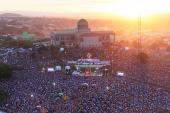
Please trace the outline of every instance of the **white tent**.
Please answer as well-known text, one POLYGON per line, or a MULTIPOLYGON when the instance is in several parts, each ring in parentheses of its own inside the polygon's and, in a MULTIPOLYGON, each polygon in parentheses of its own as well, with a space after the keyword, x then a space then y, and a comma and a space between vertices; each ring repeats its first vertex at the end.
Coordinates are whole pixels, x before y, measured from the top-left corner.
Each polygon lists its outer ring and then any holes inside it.
POLYGON ((64 48, 60 48, 60 52, 63 52, 64 50, 64 48))
POLYGON ((48 68, 47 71, 50 72, 54 72, 54 68, 48 68))
POLYGON ((122 72, 118 71, 117 74, 117 76, 125 76, 124 72, 122 72))
POLYGON ((61 71, 62 70, 61 66, 56 66, 55 69, 57 71, 61 71))
POLYGON ((65 70, 70 70, 72 68, 69 66, 65 66, 65 70))
POLYGON ((73 71, 72 75, 80 75, 80 72, 76 71, 73 71))
POLYGON ((80 85, 85 86, 89 86, 89 84, 87 83, 83 83, 80 85))

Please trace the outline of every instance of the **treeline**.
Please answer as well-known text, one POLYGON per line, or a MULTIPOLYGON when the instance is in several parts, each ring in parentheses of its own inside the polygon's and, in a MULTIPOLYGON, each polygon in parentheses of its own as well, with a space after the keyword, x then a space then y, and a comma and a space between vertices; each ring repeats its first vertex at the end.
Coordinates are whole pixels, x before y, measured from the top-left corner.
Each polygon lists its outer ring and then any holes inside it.
MULTIPOLYGON (((11 78, 13 70, 11 66, 6 64, 2 64, 1 62, 0 67, 0 82, 3 82, 1 81, 5 79, 6 80, 10 78, 11 78)), ((7 98, 8 97, 8 93, 6 92, 2 89, 0 89, 0 103, 4 102, 7 98)))
POLYGON ((12 67, 6 64, 0 64, 0 80, 5 79, 9 79, 12 75, 12 71, 13 71, 12 67))

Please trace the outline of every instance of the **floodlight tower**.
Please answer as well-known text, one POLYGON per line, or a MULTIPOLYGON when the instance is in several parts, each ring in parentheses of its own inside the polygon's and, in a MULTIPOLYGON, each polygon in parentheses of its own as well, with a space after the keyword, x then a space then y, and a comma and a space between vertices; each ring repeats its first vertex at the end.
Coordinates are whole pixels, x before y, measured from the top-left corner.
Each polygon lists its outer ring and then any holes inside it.
MULTIPOLYGON (((142 41, 142 19, 141 12, 138 17, 138 55, 143 52, 142 41)), ((145 64, 144 66, 141 62, 140 65, 141 72, 145 72, 140 74, 141 75, 142 83, 143 85, 143 83, 147 83, 146 72, 146 70, 147 68, 145 64)))
POLYGON ((140 14, 138 17, 138 55, 141 51, 142 53, 142 18, 140 14))

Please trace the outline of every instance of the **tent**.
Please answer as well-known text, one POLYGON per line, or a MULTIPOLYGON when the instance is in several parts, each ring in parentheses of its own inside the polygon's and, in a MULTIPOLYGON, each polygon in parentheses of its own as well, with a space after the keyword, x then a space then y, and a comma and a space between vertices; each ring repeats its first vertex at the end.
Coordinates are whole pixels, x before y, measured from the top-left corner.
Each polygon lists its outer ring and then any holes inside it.
POLYGON ((55 69, 55 71, 61 71, 62 70, 61 66, 56 66, 55 69))
POLYGON ((117 74, 117 76, 122 76, 123 77, 125 75, 124 72, 122 72, 118 71, 117 74))
POLYGON ((65 66, 65 70, 70 70, 72 68, 69 66, 65 66))
POLYGON ((80 72, 76 71, 73 71, 72 75, 80 75, 80 72))
POLYGON ((63 52, 65 49, 64 48, 60 48, 60 52, 63 52))
POLYGON ((54 72, 54 68, 48 68, 47 71, 50 72, 54 72))
POLYGON ((63 96, 64 94, 62 92, 57 94, 60 96, 63 96))

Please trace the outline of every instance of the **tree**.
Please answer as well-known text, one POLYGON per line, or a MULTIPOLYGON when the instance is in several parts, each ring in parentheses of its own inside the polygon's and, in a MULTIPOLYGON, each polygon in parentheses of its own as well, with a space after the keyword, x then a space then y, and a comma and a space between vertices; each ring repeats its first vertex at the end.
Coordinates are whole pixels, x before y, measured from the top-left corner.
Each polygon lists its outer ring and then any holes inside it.
POLYGON ((146 64, 148 61, 149 56, 145 53, 144 52, 140 52, 142 53, 139 53, 137 57, 138 61, 142 64, 146 64))
POLYGON ((0 103, 4 101, 8 96, 8 94, 2 90, 0 90, 0 103))
POLYGON ((0 79, 9 79, 12 75, 13 70, 12 69, 9 65, 5 64, 0 64, 0 79))
POLYGON ((22 47, 25 48, 29 48, 33 47, 33 43, 29 40, 25 40, 23 43, 22 47))
POLYGON ((33 42, 30 40, 18 40, 17 42, 17 46, 23 48, 32 48, 33 46, 33 42))

